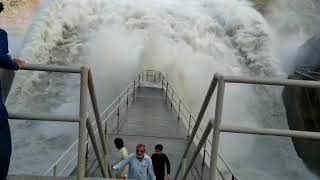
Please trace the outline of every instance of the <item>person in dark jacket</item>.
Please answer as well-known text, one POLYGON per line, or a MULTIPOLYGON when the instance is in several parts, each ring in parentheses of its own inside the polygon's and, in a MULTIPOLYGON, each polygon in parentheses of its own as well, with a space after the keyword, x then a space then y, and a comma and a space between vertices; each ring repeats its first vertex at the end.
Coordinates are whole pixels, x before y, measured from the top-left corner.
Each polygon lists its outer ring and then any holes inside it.
POLYGON ((156 180, 164 180, 165 176, 165 164, 167 168, 167 175, 170 176, 170 162, 167 156, 167 155, 162 152, 163 150, 163 145, 159 144, 155 146, 155 152, 152 156, 151 158, 152 160, 154 172, 156 176, 156 180))
MULTIPOLYGON (((10 129, 8 121, 8 113, 6 108, 2 100, 1 91, 1 86, 0 88, 0 180, 5 180, 7 177, 8 171, 11 155, 11 138, 10 129)), ((3 68, 11 70, 17 70, 20 68, 19 67, 23 66, 24 62, 18 59, 11 59, 10 55, 8 55, 9 51, 8 50, 8 42, 6 30, 0 29, 0 68, 3 68)), ((0 14, 4 9, 3 5, 0 1, 0 14)))

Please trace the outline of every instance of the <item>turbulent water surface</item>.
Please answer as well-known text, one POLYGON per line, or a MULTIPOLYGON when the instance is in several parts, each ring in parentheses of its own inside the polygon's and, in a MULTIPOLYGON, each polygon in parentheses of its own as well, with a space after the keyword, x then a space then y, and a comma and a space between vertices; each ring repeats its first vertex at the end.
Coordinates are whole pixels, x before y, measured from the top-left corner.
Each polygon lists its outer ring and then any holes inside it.
MULTIPOLYGON (((134 75, 142 69, 156 69, 165 73, 191 109, 196 114, 214 73, 219 72, 223 74, 266 77, 286 77, 290 56, 303 41, 316 32, 317 28, 312 22, 317 22, 317 10, 313 11, 312 0, 306 1, 312 5, 304 7, 309 14, 300 14, 293 8, 283 12, 283 4, 269 4, 265 17, 255 10, 249 2, 242 0, 177 0, 173 1, 145 0, 130 1, 126 0, 54 0, 42 2, 36 1, 20 1, 15 8, 22 6, 34 16, 27 16, 17 32, 11 34, 14 38, 19 37, 11 47, 13 54, 31 63, 69 65, 89 64, 93 69, 101 106, 105 107, 134 75), (293 22, 294 27, 299 27, 299 38, 294 31, 282 36, 285 31, 293 28, 282 22, 286 16, 301 18, 293 22), (313 18, 310 23, 305 24, 304 18, 313 18)), ((220 149, 222 155, 240 179, 317 179, 297 156, 290 139, 223 134, 220 149)), ((54 73, 19 72, 17 76, 7 104, 11 111, 20 112, 40 112, 66 114, 75 114, 78 110, 79 92, 79 76, 54 73)), ((76 138, 76 125, 33 122, 13 122, 11 123, 14 145, 14 153, 9 173, 24 174, 29 173, 42 174, 76 138)), ((285 113, 280 94, 281 88, 262 86, 227 85, 223 123, 253 127, 288 128, 285 113)), ((14 29, 15 23, 7 17, 3 24, 10 30, 14 29)), ((212 103, 205 119, 213 115, 214 104, 212 103)), ((300 7, 299 3, 291 1, 295 7, 300 7)))

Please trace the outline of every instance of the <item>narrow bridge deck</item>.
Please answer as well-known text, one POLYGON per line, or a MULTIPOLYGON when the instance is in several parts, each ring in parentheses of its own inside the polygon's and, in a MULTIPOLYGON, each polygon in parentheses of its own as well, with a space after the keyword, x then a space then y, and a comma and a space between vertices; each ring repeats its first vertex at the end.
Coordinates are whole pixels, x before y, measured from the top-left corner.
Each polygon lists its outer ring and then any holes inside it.
MULTIPOLYGON (((113 139, 117 137, 122 138, 129 153, 135 153, 135 146, 140 143, 146 144, 147 153, 150 157, 154 152, 154 146, 157 144, 164 144, 164 153, 167 154, 171 164, 171 175, 174 175, 181 158, 186 145, 187 135, 187 130, 181 121, 177 117, 175 112, 171 109, 168 101, 166 101, 165 95, 160 88, 142 86, 137 89, 135 98, 130 104, 128 109, 120 112, 119 121, 117 116, 108 122, 108 145, 109 156, 111 159, 111 164, 113 164, 115 160, 114 158, 117 150, 113 144, 113 139)), ((94 160, 94 164, 88 173, 88 176, 93 177, 101 177, 100 171, 98 167, 98 163, 94 160)), ((201 157, 196 166, 201 167, 201 157)), ((198 172, 193 168, 192 173, 199 173, 199 167, 198 172)), ((94 158, 94 156, 91 152, 90 156, 94 158)), ((197 178, 189 178, 192 179, 199 179, 197 178)))

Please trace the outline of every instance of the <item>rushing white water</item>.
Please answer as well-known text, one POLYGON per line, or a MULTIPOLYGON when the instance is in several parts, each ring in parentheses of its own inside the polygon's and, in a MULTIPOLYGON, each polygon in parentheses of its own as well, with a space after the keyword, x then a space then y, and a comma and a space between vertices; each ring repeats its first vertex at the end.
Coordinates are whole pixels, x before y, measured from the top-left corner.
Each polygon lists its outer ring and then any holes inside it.
MULTIPOLYGON (((43 8, 27 35, 27 40, 21 53, 21 57, 31 63, 71 65, 78 64, 89 64, 93 69, 101 106, 105 107, 126 83, 141 69, 156 69, 165 73, 194 113, 198 112, 207 88, 214 73, 219 72, 223 74, 268 77, 285 77, 277 51, 273 49, 275 35, 266 20, 245 1, 233 0, 182 0, 169 1, 147 0, 130 1, 126 0, 53 0, 43 8)), ((220 152, 241 179, 316 179, 306 168, 295 152, 290 139, 236 135, 222 135, 220 152)), ((79 77, 54 73, 20 72, 17 77, 7 105, 11 111, 61 113, 77 113, 78 94, 79 77)), ((47 123, 13 122, 12 126, 14 145, 14 153, 10 173, 39 173, 44 171, 75 138, 76 125, 59 125, 47 123)), ((254 127, 287 128, 286 117, 280 94, 281 88, 258 86, 228 85, 225 100, 223 123, 254 127)), ((205 119, 213 115, 214 104, 212 103, 205 119)))

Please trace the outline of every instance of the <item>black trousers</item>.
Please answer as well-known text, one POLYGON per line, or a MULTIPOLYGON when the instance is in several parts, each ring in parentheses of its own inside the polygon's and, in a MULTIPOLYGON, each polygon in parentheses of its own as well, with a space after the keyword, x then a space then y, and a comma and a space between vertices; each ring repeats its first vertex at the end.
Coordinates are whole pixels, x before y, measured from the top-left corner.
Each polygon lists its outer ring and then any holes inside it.
POLYGON ((11 136, 10 129, 8 121, 8 119, 0 119, 0 180, 5 180, 7 177, 10 161, 12 148, 11 143, 11 136))
POLYGON ((156 180, 164 180, 164 175, 160 175, 162 176, 156 176, 156 180))

